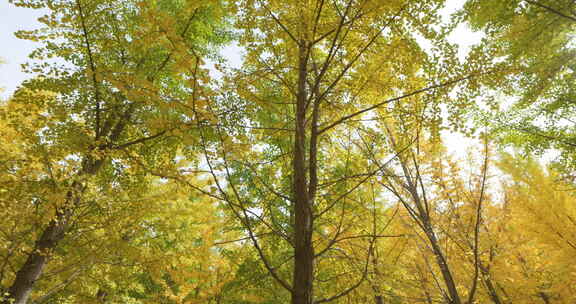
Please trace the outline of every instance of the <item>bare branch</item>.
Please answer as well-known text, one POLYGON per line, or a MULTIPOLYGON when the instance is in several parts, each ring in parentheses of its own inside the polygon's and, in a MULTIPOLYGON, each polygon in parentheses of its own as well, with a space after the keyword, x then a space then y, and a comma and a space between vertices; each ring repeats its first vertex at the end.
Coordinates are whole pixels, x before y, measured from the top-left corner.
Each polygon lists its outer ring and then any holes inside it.
MULTIPOLYGON (((243 241, 250 240, 250 237, 243 237, 245 238, 241 238, 232 240, 221 241, 213 243, 215 246, 228 244, 243 241)), ((273 235, 276 233, 274 232, 265 232, 267 233, 263 233, 256 235, 254 236, 256 237, 260 237, 264 236, 273 235)))
POLYGON ((571 16, 567 15, 556 9, 546 5, 540 3, 535 1, 528 0, 524 0, 525 2, 544 9, 550 12, 559 16, 567 19, 573 22, 576 22, 576 17, 571 16))
MULTIPOLYGON (((150 136, 144 137, 122 144, 113 146, 114 149, 123 149, 128 147, 134 145, 146 142, 152 140, 161 136, 167 133, 170 130, 165 130, 150 136)), ((169 129, 171 130, 175 129, 174 127, 173 129, 169 129)))
MULTIPOLYGON (((172 57, 174 50, 172 50, 161 63, 154 73, 154 74, 150 75, 148 78, 149 81, 153 81, 158 74, 159 73, 165 68, 172 57)), ((194 9, 194 10, 188 19, 185 26, 180 35, 182 38, 186 34, 189 29, 192 22, 192 21, 196 15, 198 9, 194 9)), ((196 65, 198 65, 198 61, 197 60, 196 65)))
POLYGON ((382 170, 398 156, 408 149, 413 143, 414 141, 410 143, 405 147, 399 151, 391 158, 383 164, 378 164, 378 167, 372 172, 373 173, 368 175, 353 187, 349 190, 340 196, 336 199, 326 208, 317 215, 316 218, 320 217, 325 213, 329 211, 336 203, 347 196, 365 182, 371 177, 382 170))
MULTIPOLYGON (((260 258, 268 272, 280 285, 288 291, 292 292, 293 288, 283 279, 277 273, 264 253, 252 228, 248 220, 249 219, 248 212, 259 218, 262 222, 266 224, 259 216, 247 210, 239 193, 235 185, 232 181, 231 174, 229 168, 228 159, 224 151, 221 156, 224 163, 224 169, 231 188, 234 195, 239 203, 234 205, 228 194, 223 188, 216 175, 206 147, 206 139, 203 132, 200 132, 202 145, 201 145, 204 151, 205 159, 213 179, 219 191, 235 216, 239 219, 248 232, 249 239, 250 239, 260 258)), ((217 127, 217 133, 219 137, 222 148, 225 152, 224 139, 222 133, 221 128, 217 127)), ((278 235, 286 239, 290 243, 289 239, 281 233, 275 233, 278 235)), ((270 229, 274 231, 273 227, 267 225, 270 229)), ((213 109, 209 106, 210 110, 213 109)))
POLYGON ((373 253, 374 243, 375 239, 373 237, 372 239, 369 246, 365 264, 364 267, 361 278, 359 278, 357 282, 348 288, 337 294, 333 296, 315 301, 314 300, 314 304, 325 303, 330 302, 337 299, 347 295, 351 292, 357 288, 364 282, 368 275, 368 269, 370 258, 371 257, 373 253))
POLYGON ((452 85, 463 81, 468 80, 476 76, 477 75, 471 74, 470 75, 452 80, 438 84, 432 85, 409 93, 393 98, 386 100, 361 110, 351 114, 342 117, 334 122, 323 128, 319 132, 320 134, 352 118, 385 105, 393 102, 402 100, 406 98, 421 94, 435 89, 444 87, 452 85))
MULTIPOLYGON (((364 45, 356 55, 342 70, 338 75, 322 93, 318 98, 318 100, 322 100, 338 83, 355 63, 359 60, 370 47, 376 42, 377 38, 381 36, 385 29, 389 27, 404 10, 407 6, 405 5, 383 26, 373 35, 366 45, 364 45)), ((321 78, 319 78, 315 86, 319 85, 321 78)), ((328 58, 325 65, 327 67, 329 58, 328 58)))
POLYGON ((96 75, 97 73, 96 67, 93 56, 91 44, 89 39, 84 17, 83 10, 80 0, 76 0, 76 3, 81 24, 83 35, 85 41, 88 58, 89 67, 91 71, 92 80, 93 84, 94 96, 96 104, 95 115, 95 138, 99 140, 100 134, 100 116, 101 112, 100 105, 100 99, 99 86, 96 75))
POLYGON ((287 33, 292 40, 298 45, 300 45, 300 42, 296 38, 288 29, 273 13, 268 7, 266 4, 262 3, 262 6, 266 9, 269 14, 274 20, 282 29, 285 33, 287 33))

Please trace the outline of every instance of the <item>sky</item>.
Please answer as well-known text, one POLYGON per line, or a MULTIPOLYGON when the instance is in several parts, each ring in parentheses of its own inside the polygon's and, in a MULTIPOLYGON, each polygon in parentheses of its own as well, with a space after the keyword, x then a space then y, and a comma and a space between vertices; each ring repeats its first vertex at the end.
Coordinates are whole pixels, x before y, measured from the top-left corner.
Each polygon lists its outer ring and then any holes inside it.
POLYGON ((30 76, 21 71, 21 65, 27 61, 29 53, 33 51, 37 44, 33 42, 19 39, 15 37, 14 32, 23 29, 32 29, 37 28, 41 25, 36 19, 43 15, 40 11, 31 9, 17 7, 5 0, 0 0, 0 58, 4 63, 0 65, 0 87, 6 90, 0 94, 0 98, 5 99, 14 91, 18 84, 30 76))

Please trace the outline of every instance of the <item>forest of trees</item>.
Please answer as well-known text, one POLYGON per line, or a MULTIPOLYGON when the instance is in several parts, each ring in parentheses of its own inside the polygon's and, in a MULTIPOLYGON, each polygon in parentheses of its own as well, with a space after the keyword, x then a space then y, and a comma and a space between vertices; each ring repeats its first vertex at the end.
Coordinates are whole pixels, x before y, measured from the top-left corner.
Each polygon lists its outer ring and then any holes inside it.
POLYGON ((462 7, 447 17, 443 0, 12 0, 13 5, 46 12, 39 29, 23 24, 16 37, 36 42, 37 47, 23 68, 30 76, 5 100, 0 101, 0 304, 137 303, 183 304, 188 303, 396 304, 405 303, 495 304, 576 303, 576 2, 572 0, 460 0, 462 7), (450 36, 462 25, 483 35, 462 57, 462 46, 450 36), (241 53, 241 66, 230 64, 230 50, 241 53), (468 141, 446 140, 457 135, 468 141))

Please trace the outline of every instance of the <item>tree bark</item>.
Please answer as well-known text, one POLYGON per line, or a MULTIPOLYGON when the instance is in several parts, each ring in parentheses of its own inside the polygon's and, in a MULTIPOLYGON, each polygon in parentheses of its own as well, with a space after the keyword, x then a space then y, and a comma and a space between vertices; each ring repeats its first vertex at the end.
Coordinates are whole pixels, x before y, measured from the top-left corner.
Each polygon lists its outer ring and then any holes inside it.
POLYGON ((418 174, 416 180, 412 180, 410 173, 405 163, 402 162, 401 165, 406 177, 407 184, 404 186, 411 196, 416 208, 416 213, 412 215, 413 218, 421 223, 421 227, 429 241, 438 266, 440 269, 443 279, 448 291, 449 303, 452 304, 462 304, 462 301, 456 287, 455 281, 453 277, 432 225, 430 217, 430 211, 425 195, 422 200, 418 192, 418 187, 419 183, 423 187, 420 175, 418 174))
MULTIPOLYGON (((381 290, 380 291, 380 286, 376 282, 372 282, 372 289, 375 295, 374 296, 375 304, 384 304, 384 302, 381 290)), ((372 262, 373 266, 374 276, 376 280, 380 279, 380 274, 378 268, 378 261, 376 255, 377 250, 376 249, 376 245, 374 245, 374 252, 375 252, 372 257, 372 262)), ((376 229, 373 230, 376 231, 376 229)))
POLYGON ((437 261, 437 263, 440 269, 446 286, 450 297, 450 304, 461 304, 462 302, 458 293, 455 282, 441 248, 435 235, 430 224, 426 221, 424 223, 426 231, 426 234, 431 244, 432 249, 437 261))
MULTIPOLYGON (((18 271, 12 284, 8 289, 8 295, 7 299, 2 301, 1 304, 25 304, 27 303, 35 283, 42 274, 51 254, 57 247, 62 239, 64 238, 68 223, 74 212, 74 210, 80 203, 82 194, 85 190, 85 186, 80 181, 74 181, 70 189, 66 195, 66 199, 62 207, 57 210, 55 218, 50 221, 40 236, 35 242, 34 248, 18 271)), ((88 157, 83 163, 82 169, 76 177, 80 178, 85 175, 92 175, 96 173, 102 164, 102 160, 95 161, 88 157)))
POLYGON ((549 304, 551 303, 550 298, 545 292, 539 292, 538 295, 542 300, 544 303, 549 304))
POLYGON ((302 40, 299 47, 299 60, 298 93, 296 103, 296 121, 293 163, 294 177, 293 182, 295 222, 294 233, 294 244, 295 254, 293 278, 292 304, 312 304, 313 274, 314 250, 312 243, 312 235, 313 219, 311 202, 307 190, 306 161, 306 105, 307 101, 306 86, 308 53, 306 41, 302 40))
POLYGON ((48 225, 41 234, 40 238, 36 240, 33 251, 29 254, 25 262, 18 271, 14 280, 8 291, 8 299, 3 301, 3 304, 26 304, 28 300, 33 287, 36 281, 40 277, 52 251, 56 248, 59 242, 63 239, 67 223, 71 215, 70 207, 65 207, 71 203, 76 204, 79 197, 76 191, 82 191, 82 185, 75 181, 72 186, 73 189, 68 191, 65 205, 57 211, 56 217, 50 221, 48 225))
POLYGON ((486 288, 491 299, 494 304, 504 304, 499 295, 490 277, 490 273, 488 269, 482 265, 480 265, 480 269, 483 275, 483 280, 485 284, 486 288))
POLYGON ((56 220, 52 220, 36 242, 34 251, 29 255, 24 265, 20 268, 12 285, 8 290, 9 299, 3 301, 3 303, 23 304, 27 303, 34 284, 41 274, 50 253, 64 236, 64 224, 56 220))

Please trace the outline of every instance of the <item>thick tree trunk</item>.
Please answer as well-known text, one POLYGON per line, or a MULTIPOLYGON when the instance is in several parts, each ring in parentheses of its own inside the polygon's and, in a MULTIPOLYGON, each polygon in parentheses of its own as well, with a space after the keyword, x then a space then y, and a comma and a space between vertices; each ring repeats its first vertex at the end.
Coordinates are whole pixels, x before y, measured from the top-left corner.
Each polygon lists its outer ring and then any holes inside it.
POLYGON ((27 303, 29 297, 35 282, 39 278, 48 259, 48 256, 58 243, 64 237, 64 225, 65 221, 59 220, 52 220, 36 242, 34 251, 30 254, 24 264, 17 273, 14 281, 12 285, 8 290, 10 300, 5 300, 4 303, 23 304, 27 303))
POLYGON ((295 209, 294 207, 295 216, 294 239, 295 257, 293 279, 292 304, 312 304, 313 274, 314 251, 312 243, 312 232, 313 222, 311 199, 308 194, 306 167, 306 105, 307 99, 306 88, 307 66, 307 49, 305 41, 301 41, 299 52, 299 68, 298 91, 296 106, 296 121, 293 165, 294 173, 293 188, 295 209))
MULTIPOLYGON (((34 250, 28 256, 25 262, 18 271, 12 284, 8 289, 8 299, 1 302, 1 304, 25 304, 27 303, 35 283, 42 274, 50 256, 64 237, 68 223, 73 214, 74 210, 80 202, 81 196, 85 189, 84 185, 80 182, 74 181, 66 196, 66 200, 61 208, 58 209, 55 218, 51 220, 40 236, 35 242, 34 250)), ((84 161, 82 169, 78 176, 91 175, 98 171, 103 160, 93 161, 90 157, 84 161)))

